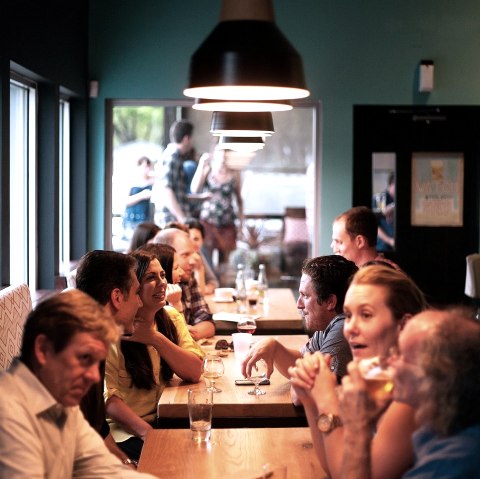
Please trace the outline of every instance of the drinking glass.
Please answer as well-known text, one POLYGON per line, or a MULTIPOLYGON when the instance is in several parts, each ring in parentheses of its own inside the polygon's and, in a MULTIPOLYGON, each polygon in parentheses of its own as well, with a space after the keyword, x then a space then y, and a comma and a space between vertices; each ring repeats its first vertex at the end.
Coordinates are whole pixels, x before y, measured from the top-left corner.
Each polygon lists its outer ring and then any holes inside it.
POLYGON ((214 393, 218 393, 222 390, 216 387, 215 386, 215 380, 221 377, 224 373, 224 365, 222 360, 219 356, 207 355, 203 362, 203 376, 210 381, 210 385, 207 389, 214 393))
POLYGON ((387 357, 375 356, 377 357, 368 358, 360 360, 358 365, 360 373, 365 380, 367 385, 367 391, 372 398, 378 401, 382 401, 391 397, 394 385, 393 380, 393 369, 389 366, 387 357))
POLYGON ((212 420, 213 398, 213 393, 207 389, 204 388, 200 389, 188 389, 188 407, 190 426, 193 440, 198 443, 208 442, 210 439, 212 420))
POLYGON ((253 395, 263 395, 267 393, 259 388, 259 384, 262 380, 266 378, 267 368, 267 364, 262 358, 256 362, 256 364, 252 367, 250 375, 248 379, 254 383, 254 389, 248 392, 248 394, 253 395))
POLYGON ((251 316, 243 316, 241 317, 240 317, 237 323, 237 331, 241 333, 248 333, 252 334, 255 333, 257 326, 255 319, 251 316))

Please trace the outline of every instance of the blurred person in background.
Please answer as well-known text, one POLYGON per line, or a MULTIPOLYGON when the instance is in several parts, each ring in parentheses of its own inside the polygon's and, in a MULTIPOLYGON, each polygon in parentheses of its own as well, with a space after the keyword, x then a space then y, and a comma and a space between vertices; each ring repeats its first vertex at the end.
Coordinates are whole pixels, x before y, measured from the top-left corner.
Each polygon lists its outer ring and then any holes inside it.
POLYGON ((141 223, 153 220, 154 214, 154 206, 151 201, 153 185, 155 181, 153 162, 149 158, 144 156, 138 159, 137 163, 138 175, 133 186, 130 188, 126 202, 126 207, 123 218, 123 229, 124 239, 131 239, 133 232, 137 226, 141 223))
POLYGON ((188 228, 189 235, 194 245, 198 258, 194 270, 194 274, 200 288, 201 293, 205 295, 213 294, 214 290, 219 287, 219 282, 202 250, 202 245, 203 247, 205 233, 204 228, 201 222, 193 218, 187 218, 184 223, 188 228))
POLYGON ((239 171, 229 168, 226 161, 226 152, 217 145, 214 150, 212 155, 205 154, 200 157, 199 163, 191 184, 192 193, 208 192, 209 196, 202 204, 199 217, 205 229, 205 238, 204 245, 208 261, 212 264, 212 255, 214 250, 218 250, 219 256, 219 263, 227 263, 231 252, 236 249, 237 230, 236 221, 239 220, 240 230, 243 222, 243 201, 241 195, 241 179, 239 171))
POLYGON ((162 229, 154 223, 150 222, 144 222, 137 225, 134 231, 131 239, 129 248, 128 252, 131 252, 146 244, 153 239, 157 232, 162 229))

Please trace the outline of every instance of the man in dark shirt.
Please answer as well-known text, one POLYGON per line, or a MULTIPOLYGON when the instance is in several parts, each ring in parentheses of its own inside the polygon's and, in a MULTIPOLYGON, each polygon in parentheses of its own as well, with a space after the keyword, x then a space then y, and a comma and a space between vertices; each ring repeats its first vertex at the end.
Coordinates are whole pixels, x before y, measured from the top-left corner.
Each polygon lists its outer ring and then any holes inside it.
MULTIPOLYGON (((131 335, 133 331, 133 322, 138 309, 142 304, 139 294, 140 286, 136 276, 136 262, 134 258, 128 255, 111 251, 95 250, 84 255, 79 263, 76 275, 76 287, 91 296, 111 314, 117 324, 122 328, 125 335, 131 335)), ((117 445, 113 439, 106 418, 103 391, 105 367, 104 361, 100 367, 101 381, 93 385, 89 391, 82 400, 80 405, 85 417, 93 428, 104 438, 105 443, 110 451, 122 460, 123 464, 133 464, 128 457, 117 445)))
POLYGON ((283 375, 289 379, 288 368, 294 365, 296 359, 302 357, 307 352, 321 351, 323 353, 329 353, 331 357, 330 366, 339 379, 346 374, 346 366, 352 358, 350 348, 343 335, 343 325, 344 321, 343 304, 350 277, 358 270, 354 263, 338 255, 330 255, 313 258, 305 261, 302 269, 297 306, 303 317, 305 331, 312 336, 308 342, 300 351, 284 347, 280 341, 272 337, 259 341, 251 348, 242 365, 242 373, 248 377, 253 366, 260 359, 264 359, 267 363, 267 374, 269 378, 275 367, 283 375))

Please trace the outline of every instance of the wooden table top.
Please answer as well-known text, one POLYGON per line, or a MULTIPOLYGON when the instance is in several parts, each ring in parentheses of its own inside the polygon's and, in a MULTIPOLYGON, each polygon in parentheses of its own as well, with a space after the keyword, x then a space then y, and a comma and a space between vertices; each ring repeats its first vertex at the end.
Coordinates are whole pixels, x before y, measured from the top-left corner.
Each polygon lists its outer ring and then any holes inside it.
POLYGON ((295 428, 260 428, 212 429, 211 439, 210 443, 196 444, 191 438, 190 429, 155 429, 148 432, 140 459, 138 470, 163 478, 176 479, 222 479, 235 477, 249 479, 263 477, 255 471, 261 471, 261 466, 266 463, 275 464, 287 464, 287 479, 323 479, 325 475, 316 456, 311 440, 310 429, 305 427, 295 428), (253 470, 253 475, 246 473, 253 470))
MULTIPOLYGON (((304 412, 302 407, 295 407, 291 401, 289 380, 275 370, 270 379, 271 384, 260 388, 266 390, 266 395, 256 396, 247 394, 254 386, 241 386, 235 385, 235 379, 242 379, 239 364, 236 360, 233 352, 229 352, 222 358, 225 370, 224 375, 215 382, 216 386, 223 390, 219 393, 214 393, 213 418, 244 418, 248 417, 259 418, 304 418, 304 412)), ((187 390, 207 386, 203 380, 197 384, 185 383, 175 376, 168 383, 161 396, 158 405, 159 424, 162 418, 188 418, 187 401, 187 390)), ((299 349, 308 341, 308 335, 281 335, 276 337, 281 343, 291 348, 299 349)), ((207 344, 201 345, 206 353, 218 353, 214 347, 218 339, 232 340, 231 336, 216 336, 209 339, 207 344)), ((252 338, 254 342, 266 337, 254 334, 252 338)))
MULTIPOLYGON (((249 314, 259 315, 261 316, 257 321, 257 332, 267 334, 273 331, 286 331, 303 333, 302 317, 296 306, 296 301, 292 290, 288 288, 269 288, 267 295, 267 302, 263 305, 257 305, 256 310, 250 310, 249 314)), ((224 303, 214 302, 214 295, 206 295, 205 299, 213 314, 223 312, 232 313, 236 313, 236 304, 232 302, 230 303, 224 303)), ((236 323, 227 321, 215 321, 217 329, 221 334, 236 331, 236 323)))

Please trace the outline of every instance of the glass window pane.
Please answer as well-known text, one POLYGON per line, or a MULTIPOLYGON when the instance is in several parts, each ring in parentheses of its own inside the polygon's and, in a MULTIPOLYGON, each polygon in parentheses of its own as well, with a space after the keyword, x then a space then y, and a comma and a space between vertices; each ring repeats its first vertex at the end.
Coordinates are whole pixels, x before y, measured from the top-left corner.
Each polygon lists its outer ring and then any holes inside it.
POLYGON ((59 138, 60 142, 59 149, 60 154, 59 169, 59 257, 59 271, 61 275, 66 275, 70 270, 70 104, 68 100, 62 99, 59 106, 59 129, 60 127, 59 138))
POLYGON ((35 215, 36 207, 36 164, 35 149, 36 133, 35 116, 36 92, 33 87, 12 80, 10 86, 10 254, 10 284, 27 282, 32 290, 36 289, 36 219, 35 215))

